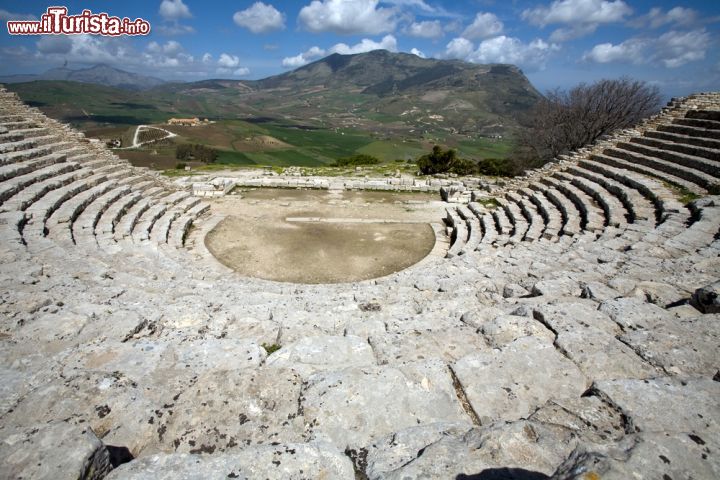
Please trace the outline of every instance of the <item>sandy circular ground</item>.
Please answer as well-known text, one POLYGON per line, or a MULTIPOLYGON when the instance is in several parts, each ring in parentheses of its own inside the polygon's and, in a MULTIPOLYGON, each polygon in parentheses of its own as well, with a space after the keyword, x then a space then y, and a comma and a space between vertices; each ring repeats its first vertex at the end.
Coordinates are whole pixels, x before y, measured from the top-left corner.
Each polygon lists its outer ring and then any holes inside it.
POLYGON ((435 236, 430 223, 440 223, 445 208, 437 195, 378 192, 332 192, 316 190, 254 189, 222 198, 213 207, 214 211, 228 216, 206 236, 205 243, 209 250, 219 261, 243 275, 271 280, 301 283, 332 283, 358 281, 379 277, 404 269, 418 262, 430 253, 435 243, 435 236))

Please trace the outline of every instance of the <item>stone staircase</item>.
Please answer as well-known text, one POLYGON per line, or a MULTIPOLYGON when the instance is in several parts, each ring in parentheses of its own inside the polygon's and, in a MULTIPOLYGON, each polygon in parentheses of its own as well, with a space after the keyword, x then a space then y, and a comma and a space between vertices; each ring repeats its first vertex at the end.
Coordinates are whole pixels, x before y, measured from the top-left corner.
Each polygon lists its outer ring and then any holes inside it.
POLYGON ((406 270, 371 281, 332 285, 285 284, 241 277, 218 265, 204 246, 204 236, 222 218, 208 213, 209 206, 149 171, 134 168, 76 132, 0 90, 0 441, 0 477, 35 478, 407 478, 713 478, 720 476, 720 366, 719 362, 720 197, 714 197, 720 94, 703 94, 672 102, 660 115, 490 191, 477 191, 471 204, 448 207, 449 257, 433 256, 406 270))

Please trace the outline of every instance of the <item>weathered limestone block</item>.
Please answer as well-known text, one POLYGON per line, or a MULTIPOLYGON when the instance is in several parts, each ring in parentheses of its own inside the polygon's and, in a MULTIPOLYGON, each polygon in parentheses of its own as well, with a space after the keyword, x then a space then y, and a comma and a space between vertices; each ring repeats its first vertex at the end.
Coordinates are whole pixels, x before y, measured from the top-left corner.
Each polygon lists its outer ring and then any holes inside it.
POLYGON ((693 293, 691 301, 694 306, 704 313, 720 313, 720 282, 716 282, 698 289, 693 293))
POLYGON ((385 334, 371 336, 369 340, 371 344, 379 363, 393 365, 409 362, 423 361, 429 359, 441 359, 447 362, 451 362, 473 352, 487 350, 487 346, 482 336, 464 325, 453 328, 439 329, 434 330, 420 329, 398 332, 389 332, 385 334))
POLYGON ((659 325, 650 330, 629 331, 620 338, 625 343, 631 346, 640 355, 651 363, 665 369, 668 373, 680 375, 698 375, 711 376, 720 369, 720 358, 717 354, 720 350, 720 315, 697 315, 697 311, 691 309, 696 312, 694 317, 678 318, 659 325))
POLYGON ((508 424, 502 422, 481 428, 473 428, 466 432, 456 428, 447 428, 429 438, 421 434, 419 439, 411 439, 409 434, 416 433, 419 427, 406 431, 375 444, 368 454, 368 477, 372 479, 439 478, 475 478, 543 478, 553 472, 574 449, 577 442, 571 431, 563 427, 527 421, 520 421, 508 424), (421 446, 417 444, 420 439, 433 441, 421 446), (400 458, 407 461, 393 469, 399 462, 400 458))
POLYGON ((458 401, 449 371, 445 364, 435 361, 402 366, 402 368, 382 367, 351 368, 334 372, 319 372, 311 377, 303 394, 301 405, 305 418, 309 439, 329 441, 342 450, 349 447, 357 450, 368 445, 374 439, 411 426, 439 422, 466 422, 468 418, 458 401))
POLYGON ((552 478, 559 480, 592 480, 601 478, 605 480, 625 480, 633 478, 652 479, 711 479, 720 477, 720 458, 718 454, 719 445, 716 438, 702 438, 693 434, 640 433, 630 436, 606 452, 600 452, 578 448, 558 469, 552 478))
POLYGON ((533 336, 544 340, 552 344, 555 338, 554 334, 538 321, 526 316, 508 315, 501 315, 483 324, 480 330, 491 345, 498 347, 508 344, 519 338, 527 336, 533 336))
POLYGON ((607 315, 625 330, 650 329, 668 321, 672 318, 672 314, 654 304, 648 303, 638 298, 620 298, 618 299, 605 301, 600 305, 599 310, 607 315))
POLYGON ((536 282, 531 289, 531 293, 536 296, 554 297, 567 296, 579 296, 582 292, 579 282, 572 278, 568 277, 560 277, 558 278, 543 280, 536 282))
POLYGON ((610 335, 620 335, 621 330, 616 323, 612 321, 608 315, 598 310, 596 302, 578 299, 548 304, 543 304, 534 308, 533 316, 541 321, 554 331, 558 333, 565 332, 569 333, 581 331, 586 332, 604 332, 610 335))
POLYGON ((351 336, 325 336, 306 337, 284 347, 269 356, 265 364, 269 367, 289 368, 299 373, 305 378, 318 371, 325 370, 337 370, 349 367, 361 367, 375 365, 375 359, 372 348, 367 342, 359 337, 351 336))
POLYGON ((529 419, 537 422, 548 423, 563 426, 571 430, 590 442, 602 444, 612 441, 617 441, 625 436, 625 423, 621 412, 596 396, 585 396, 573 399, 550 400, 531 415, 529 419))
POLYGON ((597 282, 589 282, 583 286, 581 297, 591 299, 598 301, 610 300, 622 296, 619 292, 603 283, 597 282))
POLYGON ((473 409, 483 423, 498 420, 512 421, 523 418, 550 399, 577 398, 585 391, 589 384, 586 378, 574 364, 554 348, 552 344, 534 337, 522 337, 503 347, 492 351, 471 354, 454 363, 452 367, 473 409))
POLYGON ((190 453, 211 453, 232 452, 250 445, 272 442, 289 443, 303 441, 304 422, 298 406, 303 380, 297 373, 287 369, 277 367, 252 370, 229 370, 208 372, 190 380, 184 388, 167 387, 164 392, 156 392, 155 406, 143 420, 152 424, 157 434, 145 448, 144 452, 172 451, 190 453))
POLYGON ((504 286, 503 291, 503 298, 509 298, 522 297, 530 295, 529 291, 520 285, 513 283, 509 283, 504 286))
POLYGON ((54 421, 49 423, 11 431, 4 431, 0 445, 0 475, 4 478, 17 478, 59 480, 63 479, 74 480, 79 478, 91 480, 103 478, 112 468, 108 451, 104 445, 88 426, 81 426, 62 421, 54 421))
POLYGON ((385 323, 379 320, 365 319, 353 320, 346 324, 344 334, 347 336, 355 336, 366 339, 373 335, 381 335, 386 331, 385 323))
POLYGON ((571 359, 590 380, 600 380, 620 378, 646 378, 658 375, 658 371, 649 364, 643 361, 631 348, 619 341, 615 337, 600 331, 595 332, 578 330, 573 332, 562 332, 558 334, 555 345, 571 359))
POLYGON ((611 380, 595 382, 592 388, 602 396, 606 398, 624 412, 632 426, 642 432, 680 432, 685 433, 694 432, 699 433, 708 431, 717 436, 720 431, 720 404, 717 400, 720 396, 720 382, 699 378, 680 380, 668 377, 643 380, 611 380))
POLYGON ((232 454, 198 455, 182 453, 178 454, 162 454, 144 457, 123 465, 111 472, 107 480, 143 480, 148 479, 169 480, 222 479, 229 478, 283 480, 289 479, 296 480, 311 478, 320 478, 353 480, 355 477, 353 465, 349 458, 329 445, 296 443, 292 444, 266 445, 249 447, 232 454))

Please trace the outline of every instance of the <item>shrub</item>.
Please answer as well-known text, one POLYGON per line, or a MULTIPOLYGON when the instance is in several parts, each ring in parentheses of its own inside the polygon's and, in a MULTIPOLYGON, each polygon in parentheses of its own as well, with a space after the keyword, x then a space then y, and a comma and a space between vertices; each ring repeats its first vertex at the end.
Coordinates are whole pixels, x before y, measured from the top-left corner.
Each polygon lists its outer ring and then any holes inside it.
POLYGON ((461 176, 466 175, 474 175, 478 173, 478 165, 475 161, 467 159, 458 158, 452 166, 450 170, 451 172, 461 176))
POLYGON ((175 154, 178 160, 194 160, 201 161, 205 163, 214 163, 218 157, 218 152, 216 149, 199 144, 182 144, 177 145, 175 154))
POLYGON ((581 84, 568 91, 558 89, 551 91, 531 109, 525 122, 528 128, 519 135, 518 148, 513 156, 514 170, 538 167, 561 154, 580 148, 593 142, 615 130, 632 126, 659 109, 661 99, 658 88, 644 82, 625 77, 614 80, 601 80, 591 85, 581 84))
POLYGON ((179 162, 175 164, 175 169, 179 170, 183 170, 185 169, 187 164, 184 162, 179 162))
POLYGON ((459 158, 455 150, 451 149, 443 151, 441 147, 436 145, 430 154, 423 155, 416 161, 421 174, 428 175, 439 173, 454 173, 460 175, 471 175, 478 173, 478 166, 476 162, 472 160, 459 158))
POLYGON ((345 166, 374 165, 380 163, 379 159, 373 156, 364 154, 358 154, 352 156, 340 158, 336 160, 332 166, 340 167, 345 166))
POLYGON ((435 144, 431 153, 422 156, 418 159, 417 164, 422 174, 429 175, 449 172, 453 164, 457 158, 455 150, 449 148, 447 151, 443 151, 441 147, 435 144))

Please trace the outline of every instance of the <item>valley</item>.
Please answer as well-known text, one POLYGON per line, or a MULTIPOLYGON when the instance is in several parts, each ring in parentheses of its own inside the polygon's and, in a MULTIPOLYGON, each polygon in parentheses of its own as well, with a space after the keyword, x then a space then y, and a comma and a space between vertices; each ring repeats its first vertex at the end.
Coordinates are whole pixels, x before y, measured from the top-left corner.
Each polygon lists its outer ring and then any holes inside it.
POLYGON ((339 158, 359 154, 373 155, 385 164, 413 161, 437 143, 457 149, 462 156, 477 159, 506 157, 512 147, 522 114, 541 97, 518 68, 506 65, 476 65, 458 61, 422 59, 413 55, 374 51, 355 55, 332 55, 288 73, 257 81, 211 80, 188 83, 167 83, 142 89, 133 89, 71 81, 39 80, 7 85, 25 101, 52 117, 72 124, 92 138, 118 142, 122 149, 115 152, 137 165, 169 170, 177 164, 174 153, 175 145, 183 143, 202 144, 219 150, 216 163, 227 166, 280 166, 320 167, 329 165, 339 158), (133 135, 138 124, 168 129, 177 137, 131 149, 133 135), (164 123, 172 117, 196 117, 209 120, 197 126, 169 126, 164 123))

